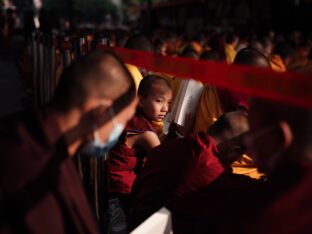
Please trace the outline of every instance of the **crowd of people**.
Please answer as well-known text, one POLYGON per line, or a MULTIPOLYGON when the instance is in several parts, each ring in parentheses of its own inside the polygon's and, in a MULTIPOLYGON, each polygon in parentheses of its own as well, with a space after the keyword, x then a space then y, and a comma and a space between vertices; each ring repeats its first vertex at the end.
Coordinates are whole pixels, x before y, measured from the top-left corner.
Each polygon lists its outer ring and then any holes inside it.
MULTIPOLYGON (((108 233, 129 233, 162 207, 169 209, 172 215, 172 233, 310 233, 312 226, 311 198, 312 184, 312 113, 311 109, 255 98, 204 83, 200 98, 196 104, 194 117, 180 125, 171 120, 168 131, 164 131, 167 118, 178 99, 183 80, 176 76, 124 63, 117 55, 106 50, 95 50, 75 59, 61 74, 53 97, 49 103, 39 109, 27 109, 0 119, 0 233, 99 233, 101 229, 108 233), (107 168, 108 196, 100 197, 108 203, 106 227, 99 227, 72 159, 78 155, 102 157, 108 155, 107 168)), ((233 31, 218 33, 214 29, 191 35, 181 35, 163 30, 156 30, 150 34, 107 31, 105 35, 110 46, 117 46, 166 56, 181 57, 213 63, 226 63, 230 66, 250 66, 280 72, 297 72, 312 74, 311 54, 312 40, 296 31, 287 36, 270 31, 258 35, 254 33, 246 35, 233 31)), ((6 30, 0 38, 7 38, 13 36, 6 30)))

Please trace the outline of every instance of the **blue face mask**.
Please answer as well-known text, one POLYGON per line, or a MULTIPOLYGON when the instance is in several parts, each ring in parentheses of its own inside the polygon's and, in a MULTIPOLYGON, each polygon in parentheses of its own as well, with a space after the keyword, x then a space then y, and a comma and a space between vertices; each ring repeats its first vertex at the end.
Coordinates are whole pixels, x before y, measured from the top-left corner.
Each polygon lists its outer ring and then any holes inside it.
MULTIPOLYGON (((111 109, 110 107, 109 112, 112 118, 113 128, 113 129, 108 138, 107 142, 102 142, 100 138, 98 130, 94 130, 94 139, 91 141, 85 146, 83 148, 81 152, 84 154, 91 155, 91 156, 100 157, 105 156, 105 155, 118 141, 120 136, 124 129, 124 125, 117 122, 114 118, 114 113, 112 107, 111 109)), ((94 129, 97 129, 96 125, 94 129)))

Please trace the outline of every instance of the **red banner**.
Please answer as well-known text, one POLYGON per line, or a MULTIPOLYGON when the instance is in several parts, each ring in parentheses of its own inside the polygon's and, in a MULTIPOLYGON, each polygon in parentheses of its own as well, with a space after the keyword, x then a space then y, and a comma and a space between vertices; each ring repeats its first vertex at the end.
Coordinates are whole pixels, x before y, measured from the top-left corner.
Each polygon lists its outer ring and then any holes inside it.
POLYGON ((224 88, 243 93, 251 96, 264 98, 289 104, 312 108, 312 76, 298 73, 277 73, 267 69, 236 65, 229 65, 222 63, 216 63, 204 61, 200 61, 184 58, 173 58, 173 57, 157 55, 145 52, 120 48, 99 47, 112 50, 122 58, 125 63, 145 68, 151 71, 161 72, 179 77, 188 79, 192 78, 220 88, 224 88))

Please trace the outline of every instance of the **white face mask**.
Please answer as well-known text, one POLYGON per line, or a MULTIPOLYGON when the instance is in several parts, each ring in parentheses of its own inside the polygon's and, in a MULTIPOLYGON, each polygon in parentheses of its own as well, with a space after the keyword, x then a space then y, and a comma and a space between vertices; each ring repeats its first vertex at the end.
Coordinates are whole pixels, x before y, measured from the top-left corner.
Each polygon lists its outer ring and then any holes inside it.
POLYGON ((91 156, 100 157, 105 156, 106 153, 118 142, 119 138, 123 131, 125 126, 124 125, 117 122, 114 117, 114 112, 112 108, 110 108, 109 111, 110 115, 112 119, 113 127, 113 129, 109 136, 107 141, 106 142, 102 142, 100 138, 99 133, 96 125, 95 128, 94 135, 94 139, 91 141, 84 147, 83 148, 81 152, 84 154, 91 155, 91 156))

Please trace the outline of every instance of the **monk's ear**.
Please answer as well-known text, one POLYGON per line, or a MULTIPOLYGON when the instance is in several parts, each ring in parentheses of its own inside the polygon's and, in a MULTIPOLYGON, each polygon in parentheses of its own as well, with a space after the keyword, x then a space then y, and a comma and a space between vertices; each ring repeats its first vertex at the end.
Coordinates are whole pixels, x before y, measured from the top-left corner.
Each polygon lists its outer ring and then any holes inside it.
POLYGON ((289 148, 293 141, 293 134, 291 129, 288 123, 284 121, 280 121, 282 122, 279 122, 278 127, 281 132, 281 137, 282 135, 281 142, 281 146, 284 150, 288 148, 289 148))

